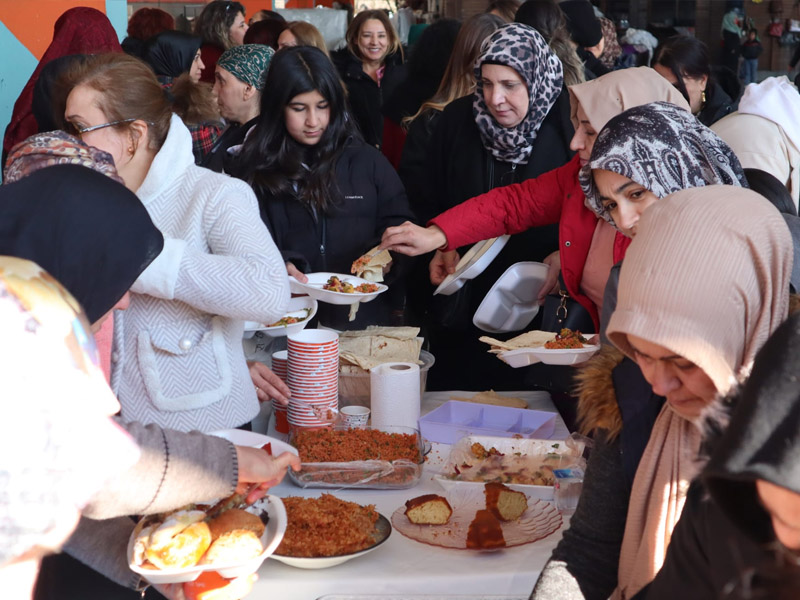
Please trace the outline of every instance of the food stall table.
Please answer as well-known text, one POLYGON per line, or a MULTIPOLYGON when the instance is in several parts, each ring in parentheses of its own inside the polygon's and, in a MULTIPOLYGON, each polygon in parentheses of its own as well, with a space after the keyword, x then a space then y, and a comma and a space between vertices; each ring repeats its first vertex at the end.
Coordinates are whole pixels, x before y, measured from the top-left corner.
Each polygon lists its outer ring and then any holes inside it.
MULTIPOLYGON (((450 549, 424 544, 410 539, 395 530, 384 544, 367 554, 332 568, 316 570, 307 570, 290 567, 272 559, 265 561, 258 573, 259 577, 249 598, 277 600, 313 600, 329 594, 413 595, 455 595, 528 597, 541 570, 561 536, 566 521, 556 532, 539 541, 493 552, 450 549)), ((301 489, 286 479, 270 492, 278 496, 318 497, 324 492, 333 492, 339 498, 364 505, 373 503, 379 512, 388 518, 410 498, 429 493, 444 494, 444 490, 432 478, 440 469, 449 454, 449 445, 433 443, 419 484, 413 488, 403 490, 301 489)), ((502 392, 503 395, 526 399, 530 409, 557 412, 547 392, 502 392)), ((421 412, 425 414, 455 396, 470 396, 475 392, 427 392, 423 398, 421 412)), ((570 434, 558 413, 553 439, 564 439, 570 434)), ((280 438, 271 423, 269 434, 280 438)))

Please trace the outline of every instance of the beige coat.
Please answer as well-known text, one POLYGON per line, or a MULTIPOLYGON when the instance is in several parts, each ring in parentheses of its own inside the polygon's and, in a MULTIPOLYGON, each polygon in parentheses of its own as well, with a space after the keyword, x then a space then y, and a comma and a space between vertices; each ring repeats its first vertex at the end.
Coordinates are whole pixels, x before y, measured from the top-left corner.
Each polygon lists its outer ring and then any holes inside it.
POLYGON ((800 206, 800 151, 789 138, 779 125, 761 116, 736 112, 723 118, 712 125, 711 129, 731 147, 739 159, 743 168, 754 168, 768 172, 786 185, 796 206, 800 206))

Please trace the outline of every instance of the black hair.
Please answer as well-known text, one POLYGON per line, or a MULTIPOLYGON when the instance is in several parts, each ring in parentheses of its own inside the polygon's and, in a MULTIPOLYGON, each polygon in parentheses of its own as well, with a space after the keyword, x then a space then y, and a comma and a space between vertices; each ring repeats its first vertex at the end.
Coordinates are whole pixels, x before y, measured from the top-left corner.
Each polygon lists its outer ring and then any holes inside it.
POLYGON ((307 46, 297 46, 284 49, 275 54, 270 64, 261 98, 260 115, 255 127, 243 147, 237 171, 257 191, 266 191, 275 195, 289 194, 310 205, 323 210, 339 198, 335 174, 335 163, 347 144, 358 135, 349 112, 346 94, 336 69, 328 57, 318 48, 307 46), (284 111, 294 96, 317 90, 329 104, 330 116, 328 126, 315 146, 306 146, 294 140, 286 129, 284 111))
POLYGON ((797 209, 791 195, 785 185, 779 181, 776 177, 765 171, 753 168, 745 168, 744 173, 750 188, 752 190, 762 195, 768 200, 783 214, 798 216, 797 209))
POLYGON ((658 64, 670 69, 677 81, 676 87, 689 103, 689 97, 684 81, 684 77, 699 79, 706 75, 708 79, 707 88, 712 88, 713 79, 709 60, 708 49, 705 43, 692 36, 684 35, 675 35, 662 42, 656 49, 652 63, 654 65, 658 64))

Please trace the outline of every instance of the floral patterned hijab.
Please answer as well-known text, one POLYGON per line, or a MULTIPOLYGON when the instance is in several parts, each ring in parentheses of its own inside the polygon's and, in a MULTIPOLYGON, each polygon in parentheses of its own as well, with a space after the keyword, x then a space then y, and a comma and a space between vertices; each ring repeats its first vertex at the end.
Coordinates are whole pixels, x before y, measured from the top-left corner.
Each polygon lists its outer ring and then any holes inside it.
POLYGON ((593 148, 590 160, 580 171, 579 180, 586 197, 586 205, 600 217, 615 225, 609 213, 604 209, 592 175, 594 169, 607 170, 624 176, 647 188, 660 198, 685 189, 717 184, 748 187, 740 162, 730 147, 713 132, 685 110, 667 102, 655 102, 632 108, 611 119, 599 134, 593 148))
POLYGON ((516 22, 499 28, 483 42, 481 53, 476 63, 475 72, 477 83, 473 104, 473 112, 484 147, 498 160, 516 164, 526 164, 532 152, 537 132, 562 90, 563 82, 563 70, 561 62, 539 33, 531 27, 516 22), (481 66, 485 64, 498 64, 512 68, 518 73, 527 86, 529 98, 528 112, 522 122, 511 128, 504 127, 497 123, 487 107, 484 97, 481 66))

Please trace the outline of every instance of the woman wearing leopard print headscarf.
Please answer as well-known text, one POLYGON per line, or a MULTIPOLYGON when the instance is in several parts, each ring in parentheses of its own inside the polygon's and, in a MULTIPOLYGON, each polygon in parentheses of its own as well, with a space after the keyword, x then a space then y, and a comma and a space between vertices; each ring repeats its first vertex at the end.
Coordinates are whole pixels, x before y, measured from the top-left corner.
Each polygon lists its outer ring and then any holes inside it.
MULTIPOLYGON (((529 26, 516 23, 500 27, 484 41, 475 69, 477 88, 472 95, 456 100, 445 108, 429 146, 425 198, 410 198, 422 222, 468 199, 497 187, 532 178, 568 162, 571 155, 568 145, 573 133, 570 117, 568 96, 563 85, 563 66, 540 34, 529 26)), ((518 389, 520 373, 509 374, 508 369, 479 348, 479 331, 471 323, 472 316, 490 287, 509 265, 524 260, 541 260, 557 248, 557 228, 553 226, 536 228, 513 237, 488 268, 451 297, 435 296, 426 307, 432 351, 437 355, 437 373, 431 373, 428 385, 438 389, 484 389, 488 384, 503 381, 508 389, 518 389), (465 374, 460 360, 466 353, 481 362, 481 366, 465 374)), ((412 289, 423 288, 426 299, 430 296, 427 269, 419 269, 419 282, 412 289)))

